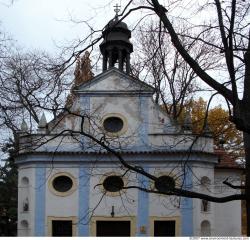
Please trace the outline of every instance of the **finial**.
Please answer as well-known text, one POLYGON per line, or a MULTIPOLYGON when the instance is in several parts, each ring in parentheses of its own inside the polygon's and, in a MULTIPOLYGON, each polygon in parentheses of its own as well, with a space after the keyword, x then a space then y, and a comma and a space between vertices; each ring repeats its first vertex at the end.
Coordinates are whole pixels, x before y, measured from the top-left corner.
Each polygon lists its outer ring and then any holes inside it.
POLYGON ((116 5, 112 7, 114 7, 114 12, 116 13, 116 17, 118 17, 118 13, 120 12, 120 8, 121 6, 116 3, 116 5))
POLYGON ((38 128, 45 128, 47 124, 47 122, 44 112, 43 113, 40 119, 38 126, 38 128))
POLYGON ((203 132, 205 136, 210 136, 211 138, 212 134, 212 130, 210 128, 208 123, 207 122, 206 120, 205 125, 203 131, 203 132))
POLYGON ((186 131, 192 131, 192 121, 190 109, 185 113, 185 114, 183 126, 183 130, 186 131))
POLYGON ((27 132, 28 130, 28 126, 25 120, 23 118, 21 125, 21 131, 23 132, 27 132))

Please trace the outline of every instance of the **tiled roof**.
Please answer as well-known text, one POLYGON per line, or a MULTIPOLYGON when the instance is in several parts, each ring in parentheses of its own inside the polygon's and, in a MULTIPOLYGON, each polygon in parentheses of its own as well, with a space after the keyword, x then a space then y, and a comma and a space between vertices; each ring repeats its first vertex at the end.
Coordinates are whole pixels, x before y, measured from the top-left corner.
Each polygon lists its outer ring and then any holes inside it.
POLYGON ((236 158, 233 154, 229 154, 229 153, 225 151, 226 150, 221 148, 219 149, 215 149, 214 152, 218 157, 218 165, 217 163, 216 168, 225 169, 243 169, 243 166, 239 164, 236 162, 236 158))

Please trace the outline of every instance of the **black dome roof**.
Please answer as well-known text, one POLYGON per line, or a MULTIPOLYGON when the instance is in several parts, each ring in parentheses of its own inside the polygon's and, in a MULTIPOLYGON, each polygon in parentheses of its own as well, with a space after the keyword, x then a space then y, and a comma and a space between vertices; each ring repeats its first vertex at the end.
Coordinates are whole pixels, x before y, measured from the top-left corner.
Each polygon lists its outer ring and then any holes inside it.
POLYGON ((109 29, 110 28, 122 28, 126 30, 128 30, 128 28, 127 24, 123 22, 119 22, 118 18, 113 18, 115 19, 110 20, 108 24, 105 26, 105 30, 109 29))
POLYGON ((103 38, 103 42, 100 44, 100 48, 103 53, 104 49, 105 48, 111 45, 113 46, 117 45, 127 45, 125 46, 129 49, 129 53, 133 51, 133 47, 129 40, 131 37, 131 32, 128 28, 127 24, 119 21, 118 17, 116 17, 109 21, 109 22, 105 27, 102 33, 103 38))

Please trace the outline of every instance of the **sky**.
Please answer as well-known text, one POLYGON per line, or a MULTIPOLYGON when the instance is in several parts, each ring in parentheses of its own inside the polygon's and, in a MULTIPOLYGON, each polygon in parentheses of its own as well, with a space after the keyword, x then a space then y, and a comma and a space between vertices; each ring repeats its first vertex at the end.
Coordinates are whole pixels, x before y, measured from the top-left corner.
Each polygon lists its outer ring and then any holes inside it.
MULTIPOLYGON (((123 9, 130 0, 44 0, 0 0, 0 30, 7 34, 16 41, 16 46, 26 51, 31 51, 35 49, 43 50, 52 54, 61 52, 61 47, 70 46, 73 40, 82 39, 89 34, 89 30, 87 26, 83 21, 87 21, 94 29, 100 30, 106 25, 109 20, 113 18, 115 14, 114 9, 114 5, 119 4, 123 9), (81 21, 83 23, 75 23, 81 21)), ((140 18, 140 12, 136 10, 136 13, 125 19, 130 29, 136 24, 136 19, 140 18)), ((186 1, 191 5, 190 4, 190 0, 186 1)))
MULTIPOLYGON (((32 49, 42 49, 52 53, 57 50, 57 46, 63 46, 69 43, 74 39, 88 35, 88 29, 85 23, 78 24, 70 20, 72 19, 75 21, 87 21, 96 29, 102 29, 105 24, 115 15, 113 6, 117 3, 121 5, 121 0, 112 1, 94 0, 18 0, 14 0, 13 4, 9 4, 11 0, 0 0, 0 29, 14 39, 19 47, 29 50, 32 49)), ((128 1, 123 1, 123 5, 128 1)))
MULTIPOLYGON (((71 42, 76 39, 81 39, 86 36, 89 32, 87 25, 82 22, 86 20, 95 29, 102 29, 115 14, 114 10, 114 6, 116 3, 123 7, 127 4, 129 0, 44 0, 0 0, 0 30, 16 41, 15 46, 17 46, 25 51, 31 51, 36 49, 43 50, 52 54, 61 52, 61 48, 57 47, 70 45, 71 42), (72 18, 75 22, 71 21, 72 18)), ((136 19, 140 18, 140 13, 138 10, 134 15, 130 16, 126 21, 130 29, 136 24, 136 19)), ((217 105, 222 102, 216 99, 211 105, 217 105)), ((1 151, 0 153, 0 160, 1 158, 1 151)), ((190 3, 190 0, 186 1, 190 3)))
MULTIPOLYGON (((38 50, 43 50, 52 54, 59 53, 61 49, 56 46, 65 46, 73 40, 77 38, 83 37, 90 32, 89 31, 85 24, 77 24, 71 21, 72 18, 75 21, 88 21, 95 29, 102 29, 109 20, 113 18, 115 14, 113 6, 117 3, 121 6, 121 0, 109 1, 111 0, 16 0, 11 4, 11 0, 0 0, 0 30, 15 41, 15 46, 26 51, 38 50)), ((0 141, 6 140, 9 133, 5 133, 1 132, 0 141)), ((1 159, 6 156, 0 151, 0 166, 2 164, 1 159)), ((123 0, 124 5, 127 1, 123 0)))

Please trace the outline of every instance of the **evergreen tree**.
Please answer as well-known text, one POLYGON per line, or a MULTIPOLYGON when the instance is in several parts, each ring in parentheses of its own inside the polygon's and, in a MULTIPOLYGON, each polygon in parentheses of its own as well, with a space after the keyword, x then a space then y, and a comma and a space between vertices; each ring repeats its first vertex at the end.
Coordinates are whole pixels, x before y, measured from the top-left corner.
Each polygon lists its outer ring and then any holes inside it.
POLYGON ((17 176, 17 169, 16 165, 14 161, 14 156, 16 151, 12 139, 4 147, 2 150, 6 155, 8 155, 3 166, 0 166, 0 236, 16 236, 17 234, 17 181, 18 177, 17 176))

